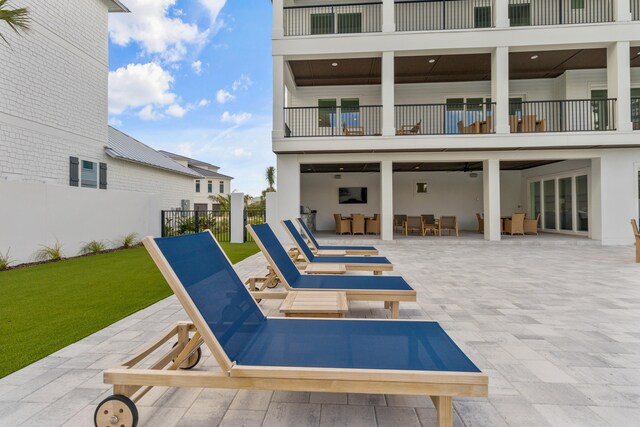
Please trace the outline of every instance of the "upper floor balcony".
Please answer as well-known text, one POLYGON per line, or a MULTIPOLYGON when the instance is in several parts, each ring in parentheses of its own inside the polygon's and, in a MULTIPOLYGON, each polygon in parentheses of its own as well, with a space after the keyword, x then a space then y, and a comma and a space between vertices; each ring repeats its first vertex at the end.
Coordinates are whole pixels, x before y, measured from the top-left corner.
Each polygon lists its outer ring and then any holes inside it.
POLYGON ((630 16, 634 20, 640 20, 640 0, 395 0, 387 10, 384 6, 385 1, 356 2, 349 3, 337 1, 314 4, 290 0, 284 2, 283 19, 284 37, 357 33, 374 33, 386 31, 434 31, 489 28, 499 26, 521 27, 527 26, 564 25, 614 22, 617 16, 630 16), (616 14, 619 7, 629 8, 627 12, 616 14), (508 19, 499 22, 501 15, 508 19))

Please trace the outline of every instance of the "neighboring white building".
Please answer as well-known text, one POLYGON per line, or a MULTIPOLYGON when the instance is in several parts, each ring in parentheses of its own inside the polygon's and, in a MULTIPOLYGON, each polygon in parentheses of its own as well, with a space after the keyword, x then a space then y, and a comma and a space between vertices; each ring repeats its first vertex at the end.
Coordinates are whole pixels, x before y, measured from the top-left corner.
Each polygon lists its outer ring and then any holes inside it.
POLYGON ((301 205, 317 211, 317 227, 321 230, 334 230, 333 213, 382 213, 382 239, 393 239, 393 214, 457 215, 461 229, 476 229, 476 212, 485 214, 485 239, 500 240, 500 217, 519 211, 542 215, 540 226, 543 231, 588 236, 605 244, 632 244, 633 238, 628 220, 638 217, 638 187, 640 164, 640 0, 565 0, 355 1, 273 0, 273 150, 277 156, 278 186, 278 218, 298 217, 301 205), (350 187, 367 190, 366 204, 340 204, 338 190, 350 187))
POLYGON ((83 242, 94 240, 112 240, 134 231, 142 235, 160 235, 160 210, 179 207, 182 199, 189 199, 193 173, 157 153, 155 154, 176 166, 165 168, 143 161, 137 162, 126 152, 119 152, 119 148, 135 148, 134 154, 151 149, 123 136, 124 145, 117 147, 110 140, 107 120, 108 52, 108 13, 128 11, 120 2, 112 0, 41 0, 37 1, 13 0, 12 6, 30 8, 31 30, 20 37, 3 26, 2 32, 12 47, 0 46, 0 175, 0 253, 10 249, 10 257, 17 262, 28 262, 39 245, 60 241, 67 256, 76 255, 83 242))
POLYGON ((231 193, 231 183, 232 177, 219 173, 220 167, 204 162, 176 154, 161 150, 160 152, 165 155, 196 173, 201 175, 193 181, 191 192, 194 202, 193 209, 202 211, 211 210, 219 210, 219 204, 212 201, 211 197, 215 197, 219 195, 227 195, 231 193))

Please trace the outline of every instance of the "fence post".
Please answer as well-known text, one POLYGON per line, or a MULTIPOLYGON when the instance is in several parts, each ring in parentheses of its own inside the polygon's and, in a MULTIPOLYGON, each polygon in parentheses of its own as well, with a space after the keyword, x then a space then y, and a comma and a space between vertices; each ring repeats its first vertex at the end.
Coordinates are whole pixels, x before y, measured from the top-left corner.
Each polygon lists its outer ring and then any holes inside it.
POLYGON ((165 226, 165 212, 163 209, 161 212, 161 237, 166 237, 165 226))
POLYGON ((231 200, 230 223, 230 243, 244 243, 244 193, 231 193, 231 200))

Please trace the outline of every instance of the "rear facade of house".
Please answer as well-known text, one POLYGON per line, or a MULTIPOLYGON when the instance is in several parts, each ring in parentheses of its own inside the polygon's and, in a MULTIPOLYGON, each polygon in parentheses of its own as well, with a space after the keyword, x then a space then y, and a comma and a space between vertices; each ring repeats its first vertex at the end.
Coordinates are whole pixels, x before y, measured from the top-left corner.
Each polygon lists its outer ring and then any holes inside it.
POLYGON ((628 220, 638 217, 640 154, 640 0, 559 0, 353 1, 273 0, 273 151, 277 154, 278 184, 278 218, 298 217, 302 207, 317 211, 316 229, 334 230, 333 214, 381 213, 381 239, 393 240, 393 215, 455 215, 462 230, 477 229, 476 213, 484 215, 484 238, 500 241, 501 217, 524 211, 532 219, 540 214, 539 230, 587 237, 609 245, 633 243, 628 220), (360 194, 352 204, 340 194, 360 194))

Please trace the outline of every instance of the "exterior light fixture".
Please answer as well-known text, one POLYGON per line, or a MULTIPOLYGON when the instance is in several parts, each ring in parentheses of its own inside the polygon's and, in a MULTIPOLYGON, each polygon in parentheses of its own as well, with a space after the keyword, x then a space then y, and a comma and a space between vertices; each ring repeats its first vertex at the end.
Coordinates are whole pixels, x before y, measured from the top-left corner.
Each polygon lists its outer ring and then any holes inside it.
POLYGON ((331 65, 333 66, 331 67, 337 67, 338 65, 338 63, 337 62, 333 62, 331 65))

